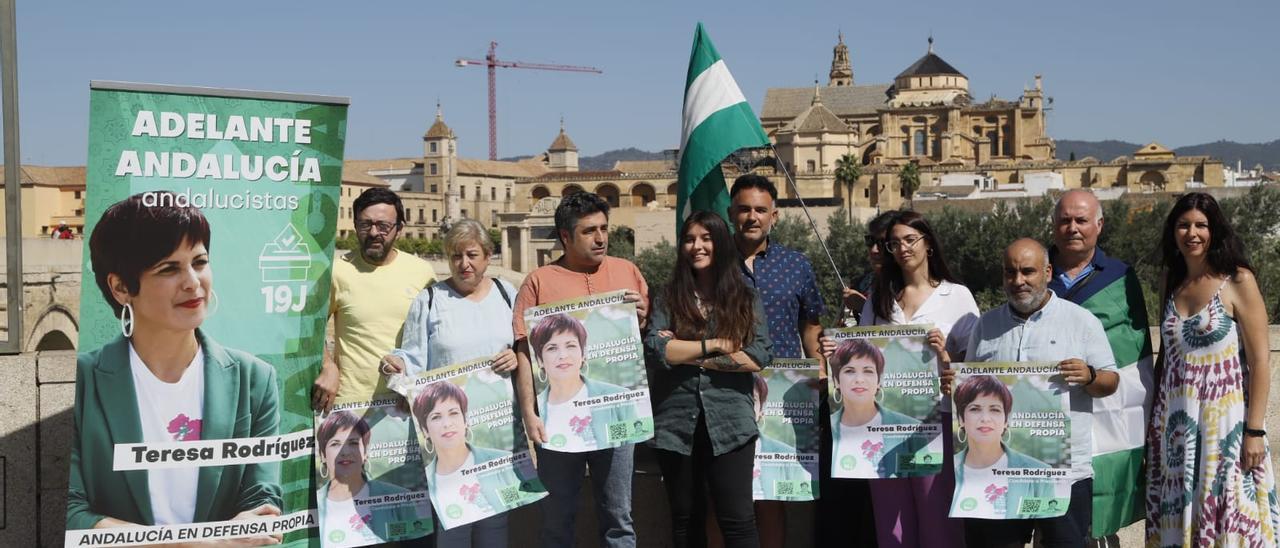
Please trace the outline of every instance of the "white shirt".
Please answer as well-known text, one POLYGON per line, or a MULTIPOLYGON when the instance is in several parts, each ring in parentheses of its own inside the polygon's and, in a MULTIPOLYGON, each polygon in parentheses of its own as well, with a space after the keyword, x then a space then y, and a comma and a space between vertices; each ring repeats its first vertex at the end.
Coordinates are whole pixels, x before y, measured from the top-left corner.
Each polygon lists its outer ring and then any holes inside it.
MULTIPOLYGON (((1072 358, 1081 359, 1098 371, 1117 369, 1108 339, 1100 321, 1089 311, 1069 301, 1059 298, 1050 291, 1050 298, 1044 306, 1024 320, 1013 313, 1008 304, 988 311, 974 327, 966 361, 1033 361, 1056 362, 1072 358)), ((1071 473, 1071 482, 1092 477, 1092 427, 1093 399, 1083 387, 1073 386, 1069 389, 1071 473)))
POLYGON ((575 407, 573 402, 588 399, 588 393, 585 383, 571 399, 559 404, 551 403, 548 393, 547 412, 543 418, 548 440, 554 440, 557 435, 563 436, 566 442, 562 447, 549 443, 549 449, 564 452, 582 452, 596 449, 596 441, 594 432, 590 425, 580 426, 576 432, 571 424, 576 417, 580 421, 592 419, 591 408, 583 407, 575 407))
POLYGON ((946 341, 945 350, 955 358, 967 349, 971 330, 978 320, 980 312, 970 290, 965 286, 943 280, 917 309, 911 318, 907 318, 897 301, 893 301, 892 317, 887 319, 879 317, 874 311, 874 299, 869 296, 861 311, 859 324, 864 326, 885 325, 932 324, 940 330, 946 341))
MULTIPOLYGON (((201 440, 204 385, 204 361, 202 348, 198 346, 195 355, 177 383, 167 383, 158 378, 147 368, 130 343, 129 348, 130 364, 138 407, 143 441, 149 443, 166 443, 201 440)), ((199 467, 147 470, 148 491, 155 525, 187 524, 193 522, 197 499, 199 467)))
POLYGON ((321 543, 326 548, 341 548, 365 546, 383 541, 369 527, 372 517, 369 505, 356 506, 355 502, 369 499, 367 484, 350 499, 342 500, 327 499, 319 502, 325 507, 321 543))
POLYGON ((960 501, 953 510, 953 517, 965 517, 1002 518, 1006 516, 1009 482, 1008 477, 996 476, 992 470, 997 468, 1004 469, 1008 468, 1008 457, 1006 453, 991 466, 983 468, 974 468, 965 463, 963 473, 963 483, 956 485, 960 492, 956 500, 960 501), (966 498, 977 501, 976 506, 969 510, 964 510, 966 498))
POLYGON ((461 466, 452 473, 448 474, 437 473, 434 477, 429 479, 435 489, 437 500, 437 512, 442 515, 450 512, 453 505, 461 509, 461 514, 455 517, 450 513, 448 519, 454 523, 470 523, 493 513, 480 489, 480 483, 477 474, 463 475, 462 471, 476 466, 474 454, 468 450, 468 455, 461 466))
POLYGON ((850 426, 840 423, 840 441, 837 453, 836 461, 842 472, 840 477, 873 478, 879 477, 878 468, 880 461, 886 452, 882 433, 868 433, 868 427, 883 426, 882 416, 878 411, 870 422, 860 426, 850 426), (852 470, 845 470, 841 462, 846 455, 854 456, 856 465, 852 470), (867 443, 871 444, 864 448, 867 443), (874 446, 879 443, 879 447, 874 446))
POLYGON ((429 292, 425 289, 416 297, 405 320, 401 347, 392 352, 405 360, 410 375, 422 369, 437 369, 481 358, 491 357, 513 345, 512 308, 516 295, 515 287, 501 279, 493 279, 494 284, 485 298, 478 302, 470 300, 455 291, 444 281, 435 283, 429 292), (509 306, 496 284, 502 284, 513 304, 509 306))

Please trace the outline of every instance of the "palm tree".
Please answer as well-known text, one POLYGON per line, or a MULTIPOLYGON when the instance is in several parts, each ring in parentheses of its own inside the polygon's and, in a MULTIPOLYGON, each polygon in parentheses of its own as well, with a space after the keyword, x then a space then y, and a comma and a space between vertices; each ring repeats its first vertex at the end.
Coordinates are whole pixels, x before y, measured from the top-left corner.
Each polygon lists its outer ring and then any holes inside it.
POLYGON ((912 199, 915 192, 920 186, 920 176, 918 164, 914 162, 910 162, 903 167, 898 176, 901 188, 904 195, 908 201, 908 208, 913 207, 912 199))
POLYGON ((853 188, 857 180, 861 174, 861 164, 858 158, 852 154, 845 154, 836 160, 835 181, 845 189, 845 207, 848 215, 849 223, 853 222, 852 217, 853 197, 852 199, 853 188))

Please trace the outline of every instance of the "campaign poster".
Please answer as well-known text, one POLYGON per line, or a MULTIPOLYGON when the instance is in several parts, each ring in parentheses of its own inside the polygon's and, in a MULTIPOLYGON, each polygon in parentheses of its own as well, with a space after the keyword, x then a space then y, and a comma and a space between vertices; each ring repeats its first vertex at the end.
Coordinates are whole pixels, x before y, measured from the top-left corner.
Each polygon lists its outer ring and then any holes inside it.
POLYGON ((754 385, 753 393, 756 416, 760 432, 757 442, 753 474, 753 500, 810 501, 819 497, 818 469, 820 442, 818 423, 820 362, 816 359, 779 359, 772 360, 769 367, 753 375, 754 385))
POLYGON ((322 358, 341 176, 348 99, 344 98, 128 83, 92 82, 90 92, 82 295, 65 543, 74 546, 171 543, 232 540, 307 545, 314 537, 312 470, 313 422, 309 393, 322 358))
POLYGON ((546 448, 563 452, 585 452, 645 441, 653 437, 653 419, 639 327, 634 303, 624 302, 625 291, 615 291, 531 307, 525 311, 530 359, 534 377, 537 411, 544 424, 548 441, 546 448))
POLYGON ((829 418, 833 439, 832 478, 891 478, 920 477, 939 473, 943 465, 943 431, 938 358, 926 338, 931 325, 903 325, 899 326, 875 326, 828 329, 825 334, 837 343, 836 351, 828 358, 831 414, 829 418))
POLYGON ((372 401, 337 401, 328 412, 317 412, 315 419, 316 520, 321 546, 325 548, 366 546, 423 537, 433 531, 428 489, 418 442, 408 404, 398 395, 392 394, 372 401))
POLYGON ((953 391, 956 485, 949 516, 984 519, 1037 519, 1065 515, 1070 501, 1070 413, 1068 389, 1056 363, 1022 362, 952 363, 956 376, 953 391))
POLYGON ((510 374, 494 373, 489 357, 441 369, 423 371, 413 377, 397 376, 388 384, 392 389, 405 395, 410 404, 431 501, 440 525, 445 529, 464 525, 527 505, 546 496, 546 490, 538 477, 516 407, 510 374))

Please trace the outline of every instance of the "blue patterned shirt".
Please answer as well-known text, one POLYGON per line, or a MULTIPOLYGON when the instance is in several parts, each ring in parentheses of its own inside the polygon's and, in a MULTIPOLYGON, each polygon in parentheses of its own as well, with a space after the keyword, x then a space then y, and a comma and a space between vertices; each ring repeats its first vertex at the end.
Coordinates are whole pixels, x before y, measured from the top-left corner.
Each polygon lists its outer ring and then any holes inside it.
POLYGON ((810 263, 804 254, 774 243, 768 243, 765 249, 756 255, 751 270, 742 262, 742 271, 746 279, 759 293, 767 315, 769 336, 773 344, 773 356, 780 358, 804 358, 799 329, 800 318, 817 323, 824 310, 824 304, 818 289, 814 272, 810 263))

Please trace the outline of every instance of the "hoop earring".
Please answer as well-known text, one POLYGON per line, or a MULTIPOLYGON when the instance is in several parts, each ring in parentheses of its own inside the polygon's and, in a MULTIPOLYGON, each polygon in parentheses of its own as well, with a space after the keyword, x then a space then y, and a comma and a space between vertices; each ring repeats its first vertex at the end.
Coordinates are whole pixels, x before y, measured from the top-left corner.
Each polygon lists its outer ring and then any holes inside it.
POLYGON ((1006 445, 1010 444, 1011 438, 1011 430, 1006 427, 1001 438, 1002 443, 1006 445))
POLYGON ((928 248, 926 252, 926 256, 929 257, 933 256, 934 252, 933 248, 928 248))
POLYGON ((318 474, 322 479, 328 479, 328 472, 327 465, 322 459, 321 463, 321 467, 318 474))
POLYGON ((544 384, 548 383, 548 379, 545 367, 540 366, 538 369, 537 377, 540 382, 544 384))
POLYGON ((424 436, 424 441, 422 447, 425 452, 429 454, 434 454, 434 445, 430 438, 425 438, 424 436))
POLYGON ((206 317, 215 315, 219 308, 220 300, 217 295, 216 291, 211 288, 207 304, 206 305, 207 310, 206 317))
POLYGON ((581 376, 585 379, 588 373, 589 369, 589 363, 584 357, 582 368, 581 366, 580 372, 581 376))
POLYGON ((464 439, 467 444, 470 445, 473 443, 474 437, 474 431, 468 427, 467 427, 464 435, 464 439))
POLYGON ((836 389, 833 396, 835 403, 840 404, 842 401, 842 397, 838 385, 834 385, 836 389))
POLYGON ((967 436, 966 432, 962 426, 956 435, 957 441, 963 444, 967 442, 967 436))
POLYGON ((130 303, 125 303, 122 308, 119 318, 122 335, 126 338, 130 338, 134 330, 134 312, 130 303))
POLYGON ((875 395, 874 400, 878 404, 882 404, 884 396, 883 390, 878 388, 875 395))

